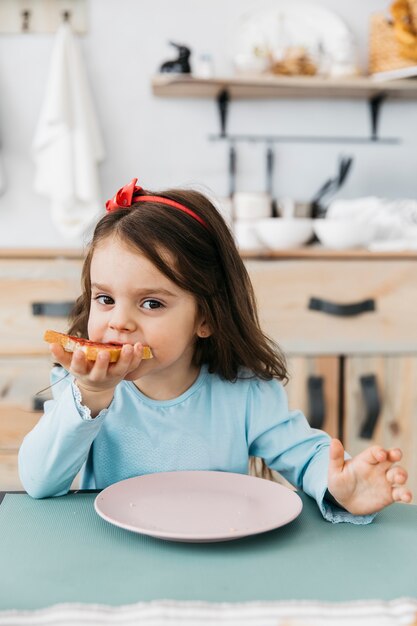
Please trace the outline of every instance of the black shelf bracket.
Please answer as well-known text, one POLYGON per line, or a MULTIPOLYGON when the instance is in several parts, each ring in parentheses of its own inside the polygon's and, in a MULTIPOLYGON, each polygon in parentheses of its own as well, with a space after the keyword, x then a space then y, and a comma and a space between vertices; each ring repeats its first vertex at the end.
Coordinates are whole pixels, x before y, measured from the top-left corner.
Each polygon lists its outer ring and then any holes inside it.
POLYGON ((369 100, 369 104, 371 117, 371 141, 378 141, 378 126, 381 106, 387 97, 386 93, 381 92, 374 96, 369 100))
POLYGON ((229 91, 227 89, 223 89, 217 96, 217 102, 219 111, 220 119, 220 137, 226 138, 226 134, 227 116, 230 99, 229 91))

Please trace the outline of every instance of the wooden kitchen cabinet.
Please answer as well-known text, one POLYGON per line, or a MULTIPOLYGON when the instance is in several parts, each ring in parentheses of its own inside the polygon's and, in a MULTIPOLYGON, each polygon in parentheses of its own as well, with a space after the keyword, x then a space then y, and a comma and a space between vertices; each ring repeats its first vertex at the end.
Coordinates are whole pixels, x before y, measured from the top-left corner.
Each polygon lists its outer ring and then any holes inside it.
MULTIPOLYGON (((313 425, 318 416, 322 418, 322 428, 333 436, 340 436, 352 455, 374 442, 402 448, 412 487, 417 497, 417 323, 417 254, 375 254, 357 251, 336 253, 305 247, 297 251, 285 251, 257 259, 242 254, 255 288, 262 327, 266 333, 280 344, 288 358, 290 381, 286 387, 290 410, 301 409, 313 425), (377 382, 381 409, 370 439, 366 440, 359 434, 368 415, 361 378, 373 375, 377 382), (365 311, 357 315, 334 315, 310 306, 313 301, 344 307, 366 302, 365 311)), ((17 453, 22 439, 40 417, 41 411, 33 410, 36 393, 48 386, 51 362, 48 347, 42 338, 45 329, 67 330, 67 317, 58 316, 80 293, 81 254, 74 251, 0 251, 0 489, 21 489, 17 473, 17 453)), ((51 395, 48 389, 41 397, 51 395)))
POLYGON ((355 454, 374 443, 387 447, 401 447, 404 453, 404 465, 409 473, 409 484, 417 499, 417 302, 417 255, 412 253, 394 255, 356 251, 340 253, 305 248, 256 258, 247 257, 245 262, 254 286, 263 330, 278 343, 287 355, 291 379, 287 387, 290 409, 302 409, 311 423, 311 377, 321 379, 322 401, 325 416, 322 428, 334 436, 339 436, 350 453, 355 454))
POLYGON ((4 251, 0 252, 0 489, 22 489, 17 470, 17 453, 24 436, 34 427, 42 413, 43 401, 51 397, 51 389, 47 390, 52 363, 48 346, 43 340, 43 333, 48 328, 65 331, 67 327, 67 314, 80 291, 81 254, 70 251, 4 251))
POLYGON ((410 475, 410 482, 414 487, 414 492, 417 497, 417 372, 417 355, 415 356, 381 356, 351 357, 346 359, 344 375, 345 391, 344 436, 346 446, 352 454, 357 454, 370 445, 375 443, 387 448, 400 447, 403 452, 403 463, 410 475))

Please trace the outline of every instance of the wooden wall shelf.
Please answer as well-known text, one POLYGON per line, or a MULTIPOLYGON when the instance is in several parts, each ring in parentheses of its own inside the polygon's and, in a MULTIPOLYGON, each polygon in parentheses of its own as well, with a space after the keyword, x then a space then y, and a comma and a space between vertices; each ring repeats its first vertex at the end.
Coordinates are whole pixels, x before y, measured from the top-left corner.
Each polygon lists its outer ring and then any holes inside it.
POLYGON ((155 96, 170 98, 178 97, 191 98, 216 98, 226 89, 231 99, 282 98, 321 98, 362 99, 369 100, 382 95, 393 99, 410 100, 417 99, 417 80, 405 79, 381 82, 368 77, 358 77, 335 79, 312 77, 287 77, 275 76, 221 77, 209 79, 195 78, 187 75, 159 74, 152 77, 152 90, 155 96))

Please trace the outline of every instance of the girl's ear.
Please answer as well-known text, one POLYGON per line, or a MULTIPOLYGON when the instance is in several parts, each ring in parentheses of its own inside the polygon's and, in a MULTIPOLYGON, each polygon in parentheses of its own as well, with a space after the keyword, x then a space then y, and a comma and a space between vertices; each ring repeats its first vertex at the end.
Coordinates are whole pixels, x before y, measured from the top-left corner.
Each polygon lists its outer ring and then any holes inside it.
POLYGON ((212 333, 210 328, 205 320, 203 320, 199 325, 197 329, 197 336, 201 338, 205 338, 209 337, 212 333))

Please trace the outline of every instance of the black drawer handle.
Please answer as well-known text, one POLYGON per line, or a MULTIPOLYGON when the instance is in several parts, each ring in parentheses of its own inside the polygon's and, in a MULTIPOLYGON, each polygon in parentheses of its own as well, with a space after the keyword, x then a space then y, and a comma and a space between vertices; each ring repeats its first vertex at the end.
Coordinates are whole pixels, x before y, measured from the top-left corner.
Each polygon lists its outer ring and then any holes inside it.
POLYGON ((378 390, 377 379, 375 375, 368 375, 360 377, 360 382, 366 409, 366 416, 360 432, 360 437, 364 439, 372 439, 373 435, 381 409, 381 404, 378 390))
POLYGON ((309 412, 308 414, 310 427, 319 429, 323 427, 325 416, 324 388, 323 377, 314 376, 310 376, 307 381, 309 405, 309 412))
POLYGON ((357 303, 345 304, 334 303, 320 298, 311 297, 308 306, 310 310, 320 311, 327 314, 346 317, 351 316, 355 316, 367 312, 376 310, 375 299, 367 299, 357 303))
POLYGON ((35 302, 31 304, 32 308, 32 314, 35 316, 66 317, 69 316, 74 306, 75 302, 35 302))

